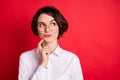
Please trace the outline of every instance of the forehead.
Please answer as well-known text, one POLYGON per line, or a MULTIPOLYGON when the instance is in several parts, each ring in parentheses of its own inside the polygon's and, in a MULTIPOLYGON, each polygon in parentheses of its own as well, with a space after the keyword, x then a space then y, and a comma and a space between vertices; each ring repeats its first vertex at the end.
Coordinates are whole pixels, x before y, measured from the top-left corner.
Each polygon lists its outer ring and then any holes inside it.
POLYGON ((55 19, 51 16, 47 14, 43 13, 38 17, 37 23, 38 22, 49 22, 53 20, 55 19))

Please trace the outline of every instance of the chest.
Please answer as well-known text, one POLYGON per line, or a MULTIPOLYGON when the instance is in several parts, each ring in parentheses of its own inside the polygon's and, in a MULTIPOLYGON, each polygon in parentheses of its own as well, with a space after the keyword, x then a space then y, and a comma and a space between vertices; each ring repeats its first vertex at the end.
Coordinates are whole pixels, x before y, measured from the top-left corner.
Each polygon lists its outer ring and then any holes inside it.
POLYGON ((66 78, 70 78, 72 74, 71 74, 71 70, 72 70, 72 64, 71 64, 71 61, 69 59, 64 59, 64 58, 63 59, 59 59, 59 58, 51 58, 51 59, 49 59, 48 66, 50 71, 50 74, 53 80, 55 80, 55 79, 60 78, 62 80, 62 77, 64 80, 68 80, 68 79, 66 79, 66 78), (64 78, 65 78, 65 79, 64 78))

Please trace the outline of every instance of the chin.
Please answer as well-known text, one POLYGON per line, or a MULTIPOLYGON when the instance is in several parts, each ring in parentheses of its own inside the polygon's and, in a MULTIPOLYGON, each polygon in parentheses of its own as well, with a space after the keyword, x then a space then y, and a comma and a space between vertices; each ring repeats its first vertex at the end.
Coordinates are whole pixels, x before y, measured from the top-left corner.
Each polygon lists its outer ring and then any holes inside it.
POLYGON ((55 40, 49 39, 44 39, 44 41, 49 42, 53 42, 55 40))
POLYGON ((53 42, 57 40, 58 39, 49 39, 45 38, 44 40, 49 43, 49 42, 53 42))

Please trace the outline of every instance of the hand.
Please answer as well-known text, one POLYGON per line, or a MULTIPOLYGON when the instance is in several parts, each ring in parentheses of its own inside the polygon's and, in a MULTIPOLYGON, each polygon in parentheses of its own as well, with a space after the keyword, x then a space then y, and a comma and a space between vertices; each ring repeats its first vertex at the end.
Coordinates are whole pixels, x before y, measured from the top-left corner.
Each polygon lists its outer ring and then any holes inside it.
POLYGON ((44 42, 42 41, 44 40, 40 41, 38 45, 40 53, 40 66, 42 67, 46 67, 48 63, 48 57, 50 53, 49 48, 47 47, 42 47, 42 45, 40 45, 44 42))

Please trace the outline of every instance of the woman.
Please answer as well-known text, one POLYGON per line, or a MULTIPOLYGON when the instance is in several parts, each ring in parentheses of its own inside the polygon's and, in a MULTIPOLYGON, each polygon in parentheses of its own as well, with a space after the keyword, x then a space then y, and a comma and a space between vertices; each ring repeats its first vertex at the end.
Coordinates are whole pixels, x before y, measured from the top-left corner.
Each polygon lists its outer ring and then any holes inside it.
POLYGON ((61 48, 60 47, 57 41, 63 34, 63 33, 67 31, 68 27, 67 21, 66 20, 60 12, 55 8, 51 6, 46 6, 44 7, 39 9, 34 16, 32 21, 32 25, 31 25, 33 33, 41 38, 41 40, 38 44, 38 47, 30 51, 25 52, 21 54, 20 58, 19 73, 19 80, 83 80, 83 77, 81 68, 80 64, 79 59, 74 53, 68 51, 61 48))

